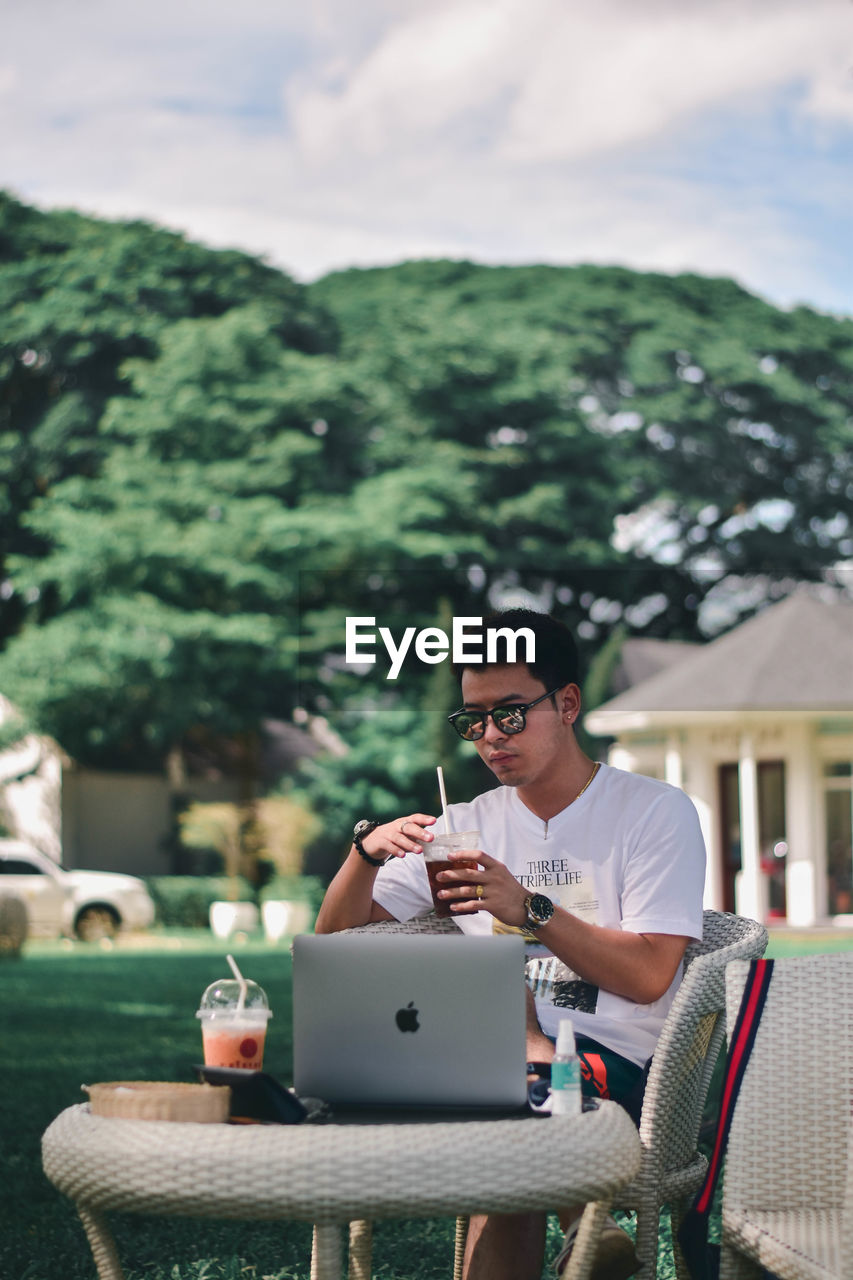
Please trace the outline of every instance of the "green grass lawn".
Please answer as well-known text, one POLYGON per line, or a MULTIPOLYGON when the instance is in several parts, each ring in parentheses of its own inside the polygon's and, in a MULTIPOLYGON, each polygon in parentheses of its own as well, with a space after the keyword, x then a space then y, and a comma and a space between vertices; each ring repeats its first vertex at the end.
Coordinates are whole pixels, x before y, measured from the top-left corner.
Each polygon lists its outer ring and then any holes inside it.
MULTIPOLYGON (((144 942, 135 939, 110 949, 76 943, 32 943, 21 959, 0 965, 5 1033, 0 1094, 4 1194, 0 1198, 0 1277, 4 1280, 90 1280, 96 1274, 83 1231, 72 1205, 47 1182, 40 1168, 40 1135, 55 1116, 68 1105, 84 1100, 80 1084, 118 1079, 195 1080, 191 1067, 202 1057, 199 1025, 194 1015, 202 991, 214 979, 228 975, 224 946, 202 933, 168 934, 144 942)), ((224 1223, 111 1215, 128 1280, 309 1280, 311 1228, 293 1223, 224 1223)), ((375 1275, 382 1277, 445 1277, 452 1259, 453 1222, 447 1221, 378 1224, 375 1239, 375 1275)), ((292 1079, 291 1030, 291 964, 288 948, 251 941, 231 946, 244 972, 265 987, 274 1013, 267 1040, 265 1067, 285 1083, 292 1079)))
MULTIPOLYGON (((95 1267, 74 1209, 45 1179, 40 1164, 40 1134, 64 1107, 83 1100, 80 1084, 120 1079, 193 1080, 192 1064, 200 1060, 200 1029, 194 1014, 202 991, 212 980, 228 974, 224 946, 204 933, 169 933, 128 941, 114 947, 57 942, 31 943, 20 960, 0 964, 4 1032, 1 1087, 3 1192, 0 1202, 0 1278, 13 1280, 93 1280, 95 1267)), ((112 1215, 127 1280, 309 1280, 310 1227, 289 1223, 222 1223, 112 1215)), ((374 1249, 374 1276, 389 1280, 429 1280, 451 1274, 453 1222, 439 1220, 378 1224, 374 1249)), ((291 1079, 291 967, 288 949, 252 940, 231 945, 245 973, 265 987, 274 1013, 267 1042, 265 1067, 285 1083, 291 1079)), ((774 935, 768 954, 778 955, 852 947, 851 935, 785 934, 774 935)), ((672 1276, 671 1256, 663 1245, 659 1275, 672 1276)), ((560 1237, 555 1223, 550 1233, 549 1257, 553 1255, 560 1237)))

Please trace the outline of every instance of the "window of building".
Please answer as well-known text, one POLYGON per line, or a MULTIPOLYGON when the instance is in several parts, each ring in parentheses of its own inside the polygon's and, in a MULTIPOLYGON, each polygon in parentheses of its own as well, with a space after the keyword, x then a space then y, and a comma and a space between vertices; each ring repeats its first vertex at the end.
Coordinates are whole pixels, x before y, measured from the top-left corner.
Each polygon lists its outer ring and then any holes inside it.
MULTIPOLYGON (((767 878, 768 909, 771 916, 784 919, 786 912, 785 870, 787 852, 785 798, 786 785, 784 760, 759 761, 757 765, 757 793, 759 853, 761 870, 767 878)), ((741 846, 739 768, 733 761, 719 767, 721 861, 723 877, 723 908, 728 911, 736 910, 735 888, 738 874, 742 870, 741 846)))
POLYGON ((853 763, 846 761, 830 761, 824 767, 824 789, 828 902, 829 915, 850 914, 853 910, 853 763))

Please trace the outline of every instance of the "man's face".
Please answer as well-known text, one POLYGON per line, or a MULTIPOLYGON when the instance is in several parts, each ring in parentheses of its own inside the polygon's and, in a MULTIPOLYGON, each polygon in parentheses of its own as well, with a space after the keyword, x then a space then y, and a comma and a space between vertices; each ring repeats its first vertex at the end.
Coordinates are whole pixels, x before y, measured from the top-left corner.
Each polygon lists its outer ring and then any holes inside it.
MULTIPOLYGON (((571 733, 568 718, 563 719, 563 690, 553 700, 547 698, 527 712, 525 730, 509 736, 498 729, 491 718, 487 718, 484 736, 474 743, 483 760, 502 783, 511 786, 528 786, 540 780, 546 780, 565 763, 567 741, 571 733)), ((465 668, 460 682, 465 709, 483 711, 513 703, 530 703, 546 692, 541 682, 532 676, 524 663, 480 668, 465 668)))

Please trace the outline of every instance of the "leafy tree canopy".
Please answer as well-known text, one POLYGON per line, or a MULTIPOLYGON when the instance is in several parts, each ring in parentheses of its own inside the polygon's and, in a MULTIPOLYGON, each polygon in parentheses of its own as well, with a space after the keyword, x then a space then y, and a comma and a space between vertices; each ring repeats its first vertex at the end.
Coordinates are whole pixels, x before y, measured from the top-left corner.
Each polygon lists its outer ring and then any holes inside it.
POLYGON ((541 551, 525 527, 525 510, 547 527, 554 489, 533 490, 538 480, 563 488, 579 479, 563 512, 563 526, 608 555, 612 511, 623 517, 624 541, 634 553, 700 571, 788 573, 805 579, 852 552, 849 513, 853 492, 853 322, 800 308, 785 312, 747 293, 731 280, 645 274, 618 268, 485 267, 438 262, 331 275, 312 287, 312 296, 334 313, 342 332, 343 351, 371 361, 378 379, 399 391, 427 436, 449 432, 484 453, 491 502, 509 501, 488 514, 513 568, 528 571, 524 550, 541 551), (653 516, 658 546, 630 538, 630 518, 653 516))
MULTIPOLYGON (((295 282, 251 256, 235 252, 215 252, 146 223, 109 223, 70 212, 40 213, 0 191, 0 509, 0 575, 8 554, 38 555, 49 545, 21 520, 34 503, 69 476, 95 477, 109 448, 99 424, 110 397, 128 393, 130 372, 124 363, 133 359, 154 360, 162 348, 164 330, 183 318, 202 321, 251 304, 263 311, 265 333, 283 347, 306 353, 330 350, 335 342, 334 328, 326 312, 318 312, 295 282)), ((21 625, 20 599, 8 603, 0 623, 0 642, 21 625)))
POLYGON ((452 614, 483 614, 502 589, 516 585, 573 624, 590 656, 615 630, 696 638, 700 606, 732 575, 760 575, 771 592, 853 556, 853 322, 801 309, 782 312, 723 279, 645 274, 617 268, 489 268, 443 261, 337 273, 305 289, 247 254, 214 252, 146 224, 107 223, 69 213, 43 214, 4 196, 0 200, 0 432, 3 583, 0 689, 80 759, 111 765, 156 764, 191 734, 245 732, 300 705, 333 716, 355 743, 351 757, 305 785, 378 803, 381 797, 422 795, 435 759, 458 752, 442 726, 455 697, 449 670, 408 661, 396 687, 379 666, 362 673, 343 663, 345 616, 372 616, 393 630, 449 624, 452 614), (403 754, 380 764, 379 743, 394 740, 403 754))

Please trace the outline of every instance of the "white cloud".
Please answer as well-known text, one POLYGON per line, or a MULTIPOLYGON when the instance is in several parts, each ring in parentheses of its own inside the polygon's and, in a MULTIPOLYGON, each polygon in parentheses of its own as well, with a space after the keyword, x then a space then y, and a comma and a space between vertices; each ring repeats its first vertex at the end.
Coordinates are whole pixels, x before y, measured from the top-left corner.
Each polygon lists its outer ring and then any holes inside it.
POLYGON ((505 160, 528 163, 592 155, 661 134, 705 108, 794 83, 808 87, 808 110, 834 115, 851 110, 849 55, 853 23, 836 0, 820 0, 812 5, 748 3, 738 0, 705 0, 701 3, 636 5, 636 0, 615 0, 594 6, 578 0, 468 0, 449 6, 416 7, 409 17, 391 26, 371 54, 352 68, 344 85, 297 88, 290 99, 300 143, 326 157, 338 149, 356 149, 366 157, 393 154, 401 147, 425 138, 428 147, 453 145, 444 128, 459 125, 465 142, 467 113, 482 117, 484 105, 493 108, 485 134, 491 149, 505 160))
POLYGON ((814 110, 828 84, 834 84, 844 67, 844 50, 839 48, 840 11, 833 0, 807 8, 745 4, 729 0, 686 6, 658 6, 657 14, 632 2, 600 7, 585 6, 582 12, 540 0, 542 38, 537 42, 534 65, 528 67, 511 119, 505 146, 506 153, 539 161, 593 154, 607 148, 622 147, 684 126, 696 113, 716 105, 729 107, 739 99, 754 99, 761 92, 802 79, 811 85, 814 110))
POLYGON ((304 279, 335 266, 388 262, 415 256, 467 256, 486 261, 620 261, 643 268, 731 274, 779 300, 807 299, 842 306, 845 284, 827 268, 824 234, 793 209, 803 183, 768 121, 783 103, 801 151, 816 159, 807 187, 812 214, 841 224, 847 174, 831 145, 853 125, 849 66, 853 8, 836 0, 776 0, 643 0, 406 0, 313 0, 247 0, 237 9, 219 0, 150 1, 141 12, 106 0, 34 0, 5 16, 5 50, 0 61, 0 181, 41 204, 70 204, 110 216, 148 216, 217 244, 235 244, 266 254, 304 279), (750 123, 759 119, 763 170, 745 189, 720 164, 750 169, 750 123), (737 154, 710 161, 720 119, 738 121, 737 154))
POLYGON ((352 69, 344 84, 331 89, 296 82, 287 97, 299 146, 308 163, 354 149, 363 157, 383 159, 415 144, 457 153, 464 148, 465 139, 444 134, 446 127, 472 108, 481 112, 510 81, 508 58, 516 0, 479 0, 417 12, 414 16, 391 27, 369 56, 352 69))

